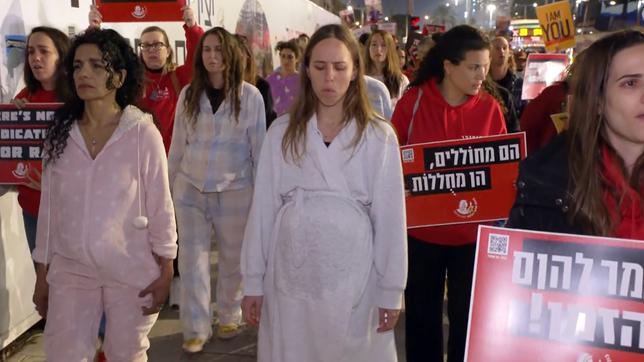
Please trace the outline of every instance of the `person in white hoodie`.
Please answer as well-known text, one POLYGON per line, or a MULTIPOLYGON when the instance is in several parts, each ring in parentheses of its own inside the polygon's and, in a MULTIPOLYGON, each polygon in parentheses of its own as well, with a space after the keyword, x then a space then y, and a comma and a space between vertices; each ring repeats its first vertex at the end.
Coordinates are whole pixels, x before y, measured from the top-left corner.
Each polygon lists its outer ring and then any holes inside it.
POLYGON ((108 361, 147 361, 146 351, 150 345, 147 337, 168 294, 173 272, 172 262, 177 251, 174 215, 167 174, 167 164, 161 136, 150 116, 132 105, 139 98, 142 88, 142 68, 134 52, 125 39, 113 30, 90 30, 76 37, 64 62, 68 83, 72 85, 73 93, 58 113, 45 141, 44 169, 36 242, 33 258, 36 264, 37 278, 33 300, 40 315, 47 319, 44 335, 46 359, 51 362, 92 361, 96 352, 96 340, 101 316, 105 313, 107 326, 103 348, 108 361))
POLYGON ((213 237, 218 245, 218 273, 216 291, 218 323, 217 336, 223 339, 232 338, 240 332, 241 314, 241 286, 240 257, 243 234, 252 197, 255 169, 261 145, 266 132, 265 110, 262 96, 257 88, 244 81, 243 61, 236 39, 225 29, 216 26, 202 36, 196 50, 193 80, 181 92, 177 106, 173 134, 168 162, 173 199, 175 204, 181 248, 179 255, 179 268, 181 276, 180 311, 184 337, 183 350, 192 353, 199 352, 212 334, 212 313, 210 299, 210 250, 213 237))
POLYGON ((244 237, 242 260, 244 295, 242 306, 245 321, 251 325, 259 325, 258 360, 262 362, 340 361, 353 362, 389 362, 397 360, 393 331, 400 312, 407 271, 406 230, 402 170, 397 138, 392 127, 374 112, 369 103, 358 44, 347 28, 336 24, 320 27, 312 36, 304 54, 300 88, 301 93, 290 113, 279 118, 271 126, 261 151, 252 206, 244 237))

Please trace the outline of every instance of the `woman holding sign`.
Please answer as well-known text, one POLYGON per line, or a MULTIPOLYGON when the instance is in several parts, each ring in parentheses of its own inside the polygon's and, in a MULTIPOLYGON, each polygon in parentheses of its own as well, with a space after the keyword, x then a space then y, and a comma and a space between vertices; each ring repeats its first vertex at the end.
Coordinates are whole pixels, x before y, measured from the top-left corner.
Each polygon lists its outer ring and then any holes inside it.
POLYGON ((242 264, 245 297, 242 304, 245 322, 259 327, 258 360, 265 362, 337 361, 356 362, 396 361, 393 330, 400 312, 407 268, 402 172, 396 136, 391 126, 375 114, 369 103, 358 42, 346 27, 334 24, 321 27, 312 36, 304 53, 301 76, 301 93, 289 114, 277 119, 270 128, 260 156, 255 193, 243 243, 242 264))
POLYGON ((607 236, 643 240, 644 236, 644 95, 644 33, 639 30, 628 30, 615 33, 597 41, 584 51, 584 55, 576 64, 572 79, 572 97, 568 130, 558 136, 546 147, 522 162, 517 183, 517 196, 508 221, 508 227, 555 232, 607 236))
MULTIPOLYGON (((397 104, 392 120, 402 144, 410 144, 494 135, 506 133, 505 123, 500 106, 492 96, 481 91, 490 65, 490 42, 481 32, 469 26, 464 25, 455 27, 443 34, 421 63, 417 77, 397 104)), ((445 277, 447 272, 449 330, 448 361, 463 361, 464 354, 477 232, 477 224, 426 227, 409 230, 409 278, 405 293, 406 321, 406 349, 408 362, 443 361, 443 305, 445 286, 445 277)), ((428 207, 445 207, 442 205, 428 205, 428 207)))
POLYGON ((142 90, 142 66, 125 39, 113 30, 90 30, 75 38, 65 62, 66 81, 74 87, 74 93, 59 111, 47 137, 36 248, 33 253, 37 275, 33 300, 40 315, 47 319, 44 335, 47 360, 51 362, 92 361, 96 352, 96 336, 101 316, 105 314, 107 326, 103 347, 108 361, 147 361, 146 353, 149 343, 147 336, 168 294, 173 272, 172 260, 177 253, 174 212, 167 177, 167 163, 161 138, 150 116, 134 106, 142 90))
MULTIPOLYGON (((146 81, 141 106, 147 111, 151 112, 158 123, 167 154, 170 147, 173 129, 175 109, 181 89, 190 82, 192 78, 194 57, 194 51, 198 42, 204 31, 196 22, 193 9, 187 6, 183 8, 184 29, 186 40, 186 57, 184 65, 178 66, 174 62, 174 53, 167 34, 164 29, 157 26, 151 26, 144 29, 140 36, 140 57, 145 67, 145 77, 146 81)), ((102 17, 96 6, 92 6, 89 15, 90 27, 101 27, 102 17)))
MULTIPOLYGON (((64 75, 63 60, 70 46, 69 38, 62 31, 50 27, 40 26, 33 29, 27 39, 27 49, 25 63, 29 65, 24 69, 24 78, 26 87, 20 91, 12 101, 19 108, 28 103, 50 103, 63 101, 69 92, 64 75)), ((34 251, 36 240, 36 231, 40 197, 40 169, 30 169, 27 174, 29 180, 28 184, 17 186, 18 194, 18 201, 23 210, 23 215, 25 230, 30 251, 34 251)))

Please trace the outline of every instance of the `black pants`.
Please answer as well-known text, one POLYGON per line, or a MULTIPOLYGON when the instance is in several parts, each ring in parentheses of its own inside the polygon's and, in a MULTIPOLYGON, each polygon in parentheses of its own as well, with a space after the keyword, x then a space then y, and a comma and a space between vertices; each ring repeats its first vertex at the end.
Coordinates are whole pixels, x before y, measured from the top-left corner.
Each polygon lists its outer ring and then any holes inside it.
POLYGON ((443 362, 443 305, 445 278, 447 272, 449 333, 448 340, 448 362, 462 362, 464 358, 475 251, 476 247, 475 243, 459 246, 447 246, 427 243, 409 236, 408 250, 409 260, 408 282, 405 292, 406 334, 406 354, 408 362, 443 362))

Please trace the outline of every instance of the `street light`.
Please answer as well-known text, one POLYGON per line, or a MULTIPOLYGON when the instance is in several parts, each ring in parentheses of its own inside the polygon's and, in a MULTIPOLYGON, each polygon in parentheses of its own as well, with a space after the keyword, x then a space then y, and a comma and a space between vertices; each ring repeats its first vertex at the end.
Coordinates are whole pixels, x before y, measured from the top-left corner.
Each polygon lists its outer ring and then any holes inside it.
POLYGON ((425 20, 429 20, 429 16, 427 15, 425 15, 424 18, 425 20))
POLYGON ((389 17, 387 16, 383 18, 385 19, 384 20, 387 22, 389 21, 389 17))
POLYGON ((535 9, 538 5, 535 1, 532 5, 535 9))
POLYGON ((446 7, 450 7, 450 3, 446 3, 445 5, 446 7))
POLYGON ((494 4, 488 4, 486 10, 490 13, 489 18, 489 24, 490 28, 493 28, 493 15, 496 10, 496 5, 494 4))
POLYGON ((353 9, 352 5, 348 5, 347 8, 348 11, 351 12, 353 11, 353 9))

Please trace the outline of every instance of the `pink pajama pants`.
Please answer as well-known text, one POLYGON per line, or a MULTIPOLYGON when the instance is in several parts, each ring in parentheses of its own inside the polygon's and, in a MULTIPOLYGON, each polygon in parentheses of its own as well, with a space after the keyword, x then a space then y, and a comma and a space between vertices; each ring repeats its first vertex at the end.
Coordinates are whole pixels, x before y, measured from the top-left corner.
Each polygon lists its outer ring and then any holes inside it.
POLYGON ((150 344, 147 336, 159 314, 143 316, 141 306, 150 306, 151 295, 139 299, 140 289, 101 280, 94 275, 83 275, 67 268, 56 268, 56 264, 52 264, 48 274, 49 288, 49 305, 44 335, 45 351, 48 362, 92 362, 96 353, 99 323, 104 311, 106 318, 106 329, 103 347, 107 360, 111 362, 147 362, 146 352, 150 344))

